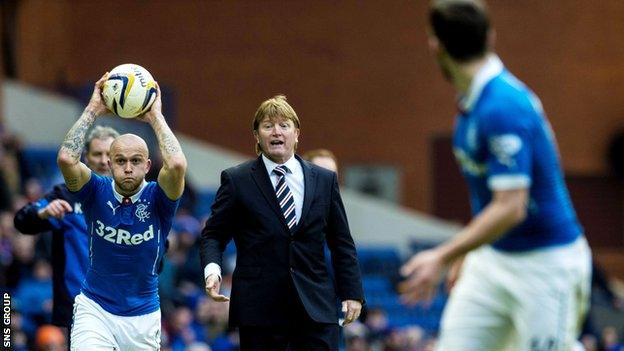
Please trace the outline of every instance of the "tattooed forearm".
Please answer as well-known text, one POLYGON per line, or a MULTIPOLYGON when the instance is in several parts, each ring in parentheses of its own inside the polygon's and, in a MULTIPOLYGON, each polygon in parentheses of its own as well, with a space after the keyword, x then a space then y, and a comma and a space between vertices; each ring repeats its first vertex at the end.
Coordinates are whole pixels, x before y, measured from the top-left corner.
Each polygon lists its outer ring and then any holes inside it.
POLYGON ((171 154, 176 153, 181 151, 181 147, 180 147, 179 143, 171 131, 169 134, 163 134, 162 139, 163 144, 161 147, 162 152, 165 152, 171 154))
POLYGON ((164 121, 153 125, 154 131, 158 139, 159 146, 164 162, 167 162, 171 157, 182 153, 181 147, 177 139, 171 130, 164 121))
POLYGON ((65 183, 68 188, 74 190, 72 189, 76 189, 78 184, 79 179, 77 178, 73 178, 65 177, 65 183))
POLYGON ((86 133, 95 121, 96 116, 94 112, 90 110, 85 110, 79 119, 72 127, 67 134, 61 146, 61 152, 64 152, 78 162, 84 148, 85 143, 86 133))

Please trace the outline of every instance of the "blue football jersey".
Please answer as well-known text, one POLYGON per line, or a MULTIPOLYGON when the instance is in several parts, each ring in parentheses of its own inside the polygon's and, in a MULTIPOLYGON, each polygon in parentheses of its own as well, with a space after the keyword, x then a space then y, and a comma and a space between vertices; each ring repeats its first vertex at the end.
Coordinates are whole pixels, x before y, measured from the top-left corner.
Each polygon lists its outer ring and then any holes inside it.
POLYGON ((528 188, 530 196, 526 219, 491 245, 495 248, 506 251, 523 251, 569 243, 583 233, 565 186, 554 135, 546 118, 539 100, 526 86, 505 69, 497 57, 491 57, 488 62, 474 78, 469 92, 460 102, 461 113, 457 116, 453 144, 454 153, 468 184, 473 215, 479 214, 491 200, 494 191, 528 188))
POLYGON ((82 204, 90 238, 90 262, 82 288, 82 292, 112 314, 123 316, 135 316, 150 313, 159 309, 158 282, 157 268, 165 250, 165 244, 179 200, 170 200, 156 182, 144 182, 140 190, 127 201, 122 201, 123 197, 115 191, 112 178, 100 176, 92 172, 89 182, 74 195, 82 204))

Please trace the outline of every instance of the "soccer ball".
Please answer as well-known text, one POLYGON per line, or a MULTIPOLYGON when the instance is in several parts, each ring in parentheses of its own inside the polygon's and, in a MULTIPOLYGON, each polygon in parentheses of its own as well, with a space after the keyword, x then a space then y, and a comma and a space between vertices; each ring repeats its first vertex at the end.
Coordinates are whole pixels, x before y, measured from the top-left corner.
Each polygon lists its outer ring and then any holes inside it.
POLYGON ((104 82, 102 90, 102 96, 108 109, 117 115, 124 118, 134 118, 144 113, 149 109, 156 98, 157 90, 156 83, 151 74, 144 68, 135 64, 122 64, 112 69, 109 73, 108 79, 104 82))

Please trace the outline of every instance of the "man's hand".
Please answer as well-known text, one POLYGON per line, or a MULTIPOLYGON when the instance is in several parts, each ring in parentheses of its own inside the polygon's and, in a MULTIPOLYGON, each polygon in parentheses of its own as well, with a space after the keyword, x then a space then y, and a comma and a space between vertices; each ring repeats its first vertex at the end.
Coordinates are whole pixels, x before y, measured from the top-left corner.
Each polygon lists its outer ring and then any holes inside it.
POLYGON ((430 302, 435 294, 436 288, 440 281, 445 267, 440 254, 436 249, 430 249, 422 252, 414 256, 400 269, 400 274, 407 279, 399 284, 399 291, 401 294, 401 300, 405 303, 411 305, 421 301, 430 302))
POLYGON ((104 82, 108 79, 108 72, 106 72, 95 84, 93 92, 89 102, 86 108, 90 110, 97 116, 101 115, 108 112, 108 109, 105 104, 101 95, 104 82))
POLYGON ((342 302, 342 311, 344 314, 344 319, 343 326, 353 322, 359 318, 361 311, 362 307, 362 303, 360 301, 352 300, 346 300, 342 302))
POLYGON ((144 113, 143 115, 136 117, 136 119, 145 122, 152 124, 156 119, 160 118, 164 118, 162 113, 162 109, 161 92, 158 83, 156 83, 157 92, 156 97, 149 110, 144 113))
POLYGON ((465 256, 461 256, 452 263, 450 268, 447 274, 446 281, 446 289, 449 293, 454 287, 458 279, 459 279, 465 256))
POLYGON ((38 217, 44 220, 50 218, 48 217, 53 217, 59 219, 63 218, 64 215, 69 212, 73 212, 71 205, 67 201, 60 199, 55 199, 46 206, 38 211, 38 217))
POLYGON ((221 302, 225 302, 230 300, 229 297, 219 294, 220 286, 220 281, 218 276, 214 274, 210 274, 205 281, 205 289, 207 293, 214 301, 221 302))

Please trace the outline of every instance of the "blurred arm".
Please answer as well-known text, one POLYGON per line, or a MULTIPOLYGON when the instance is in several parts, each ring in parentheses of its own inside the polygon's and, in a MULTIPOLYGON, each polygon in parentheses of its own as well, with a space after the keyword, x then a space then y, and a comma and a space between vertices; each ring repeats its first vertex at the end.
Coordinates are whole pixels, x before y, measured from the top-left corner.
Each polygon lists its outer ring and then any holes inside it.
POLYGON ((528 198, 528 188, 517 189, 502 191, 494 191, 492 201, 484 208, 482 212, 471 220, 468 225, 461 230, 452 240, 439 247, 443 262, 448 264, 457 258, 484 244, 490 243, 496 240, 503 234, 521 222, 526 218, 528 198))

